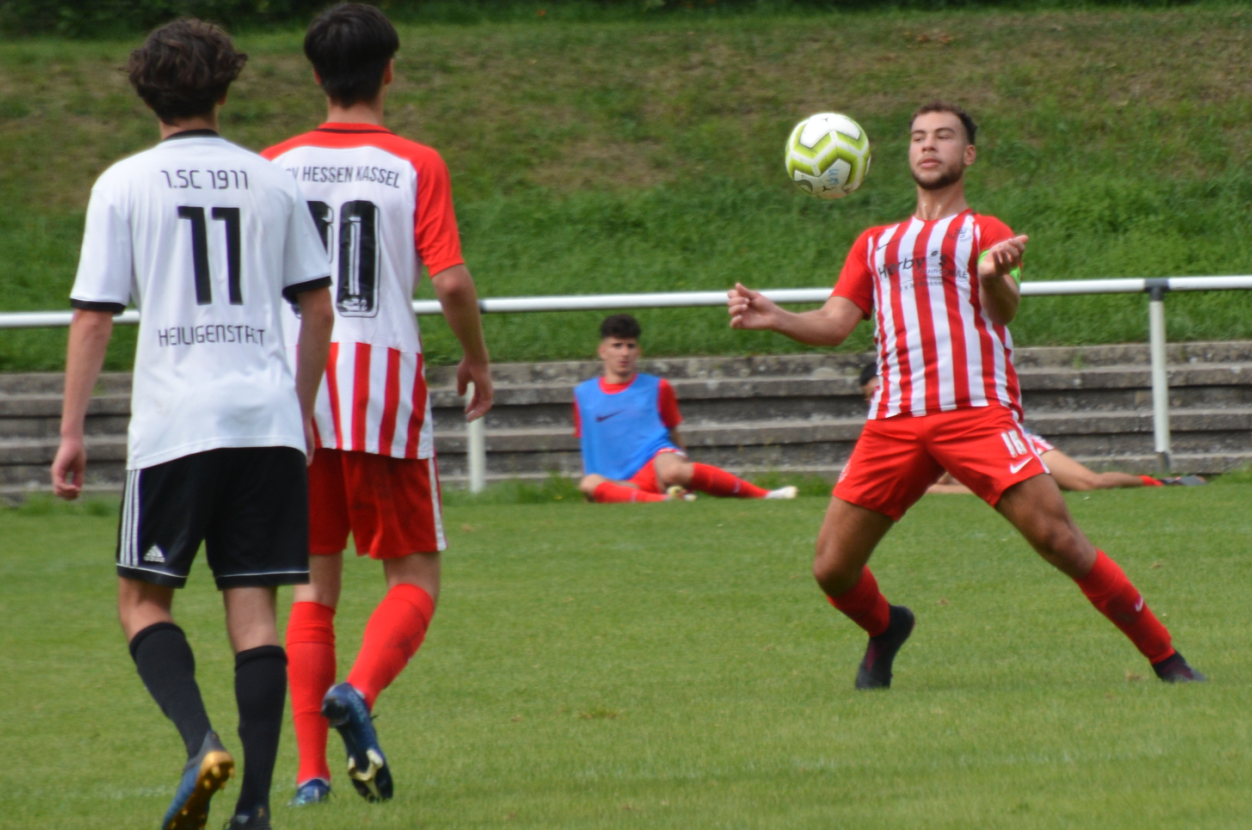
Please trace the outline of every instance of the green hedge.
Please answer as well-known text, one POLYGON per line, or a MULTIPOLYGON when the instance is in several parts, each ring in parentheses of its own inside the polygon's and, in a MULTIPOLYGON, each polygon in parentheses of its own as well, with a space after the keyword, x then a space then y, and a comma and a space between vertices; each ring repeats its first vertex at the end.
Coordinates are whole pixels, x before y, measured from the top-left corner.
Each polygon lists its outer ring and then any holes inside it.
MULTIPOLYGON (((900 9, 929 10, 981 7, 1024 9, 1089 7, 1162 7, 1188 4, 1191 0, 365 0, 386 10, 398 22, 471 24, 508 21, 618 19, 645 16, 803 13, 834 10, 857 11, 900 9)), ((217 22, 231 29, 305 25, 316 12, 333 4, 336 0, 0 0, 0 35, 56 34, 84 39, 133 35, 180 16, 192 16, 217 22)))

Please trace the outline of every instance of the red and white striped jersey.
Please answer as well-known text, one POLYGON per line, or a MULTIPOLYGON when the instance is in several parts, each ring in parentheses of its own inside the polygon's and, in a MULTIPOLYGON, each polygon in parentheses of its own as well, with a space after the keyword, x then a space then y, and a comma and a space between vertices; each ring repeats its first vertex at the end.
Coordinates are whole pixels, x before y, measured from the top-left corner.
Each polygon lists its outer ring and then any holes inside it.
POLYGON ((869 419, 889 418, 904 413, 918 416, 963 408, 1004 405, 1020 420, 1022 416, 1019 383, 1011 361, 1012 339, 1007 327, 992 323, 981 306, 977 270, 978 258, 990 247, 1013 236, 1012 231, 1000 220, 968 211, 930 222, 913 218, 897 224, 872 228, 862 233, 849 254, 832 295, 852 300, 867 316, 874 318, 880 383, 869 408, 869 419))
MULTIPOLYGON (((335 322, 329 361, 315 408, 315 430, 319 447, 372 453, 400 458, 429 458, 434 454, 433 427, 424 373, 420 332, 410 304, 423 264, 432 275, 463 262, 446 164, 434 149, 401 138, 381 127, 363 124, 329 123, 262 152, 297 179, 331 259, 335 322)), ((288 347, 294 351, 297 326, 288 325, 288 347)))

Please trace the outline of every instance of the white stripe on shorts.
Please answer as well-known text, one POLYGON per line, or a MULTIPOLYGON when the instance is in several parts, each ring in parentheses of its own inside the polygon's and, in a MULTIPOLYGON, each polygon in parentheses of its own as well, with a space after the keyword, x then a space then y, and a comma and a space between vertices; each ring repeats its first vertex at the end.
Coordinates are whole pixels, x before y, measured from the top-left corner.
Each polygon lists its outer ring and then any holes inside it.
POLYGON ((432 514, 437 544, 437 550, 442 551, 446 549, 447 545, 442 518, 442 511, 435 457, 431 456, 427 461, 428 465, 430 494, 432 506, 432 514))

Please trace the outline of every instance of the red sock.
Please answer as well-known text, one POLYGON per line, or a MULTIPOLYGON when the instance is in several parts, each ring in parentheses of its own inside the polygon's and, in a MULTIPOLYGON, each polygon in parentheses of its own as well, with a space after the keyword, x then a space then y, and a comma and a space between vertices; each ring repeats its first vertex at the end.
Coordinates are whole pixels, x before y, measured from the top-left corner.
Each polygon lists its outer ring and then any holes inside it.
POLYGON ((1097 551, 1096 563, 1087 575, 1076 581, 1082 591, 1092 604, 1126 635, 1150 662, 1157 663, 1174 654, 1169 633, 1147 606, 1139 592, 1128 579, 1118 565, 1101 551, 1097 551))
POLYGON ((293 605, 287 628, 288 675, 299 758, 297 785, 318 777, 330 782, 330 772, 326 758, 328 723, 321 713, 322 698, 334 682, 336 670, 335 637, 333 623, 335 608, 312 602, 298 602, 293 605))
POLYGON ((836 597, 828 597, 830 603, 868 633, 872 637, 882 634, 890 624, 890 605, 880 591, 875 578, 868 567, 864 567, 860 579, 852 589, 836 597))
POLYGON ((739 478, 728 472, 716 467, 694 462, 689 488, 719 497, 764 498, 768 491, 739 478))
POLYGON ((624 486, 607 480, 598 485, 593 492, 594 502, 601 503, 659 502, 667 500, 664 495, 649 493, 634 487, 624 486))
POLYGON ((1165 483, 1149 475, 1141 475, 1138 476, 1145 486, 1152 487, 1163 487, 1165 483))
POLYGON ((369 619, 365 630, 362 648, 346 681, 363 694, 371 710, 379 694, 392 683, 420 647, 434 612, 434 602, 431 596, 420 587, 403 583, 392 587, 369 619))

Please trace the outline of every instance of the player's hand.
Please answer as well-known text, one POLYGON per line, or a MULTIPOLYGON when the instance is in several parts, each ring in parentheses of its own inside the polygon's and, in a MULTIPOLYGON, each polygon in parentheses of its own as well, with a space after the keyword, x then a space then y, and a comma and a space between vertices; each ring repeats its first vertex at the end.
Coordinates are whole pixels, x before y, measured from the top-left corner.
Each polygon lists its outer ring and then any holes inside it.
POLYGON ((303 422, 304 434, 306 442, 306 466, 311 466, 316 448, 316 440, 312 415, 303 417, 303 422))
POLYGON ((731 328, 751 330, 773 329, 779 310, 776 304, 760 293, 737 283, 735 287, 728 292, 728 307, 731 328))
POLYGON ((996 244, 989 249, 979 263, 978 268, 978 277, 982 280, 987 280, 1008 275, 1015 269, 1020 267, 1028 236, 1020 235, 996 244))
POLYGON ((482 417, 493 407, 494 392, 488 363, 472 362, 468 358, 464 358, 457 367, 457 395, 464 397, 471 381, 474 385, 474 394, 465 409, 467 423, 482 417))
POLYGON ((86 463, 86 454, 84 442, 81 437, 63 437, 60 444, 51 469, 51 475, 55 496, 67 500, 74 500, 81 494, 86 463))

